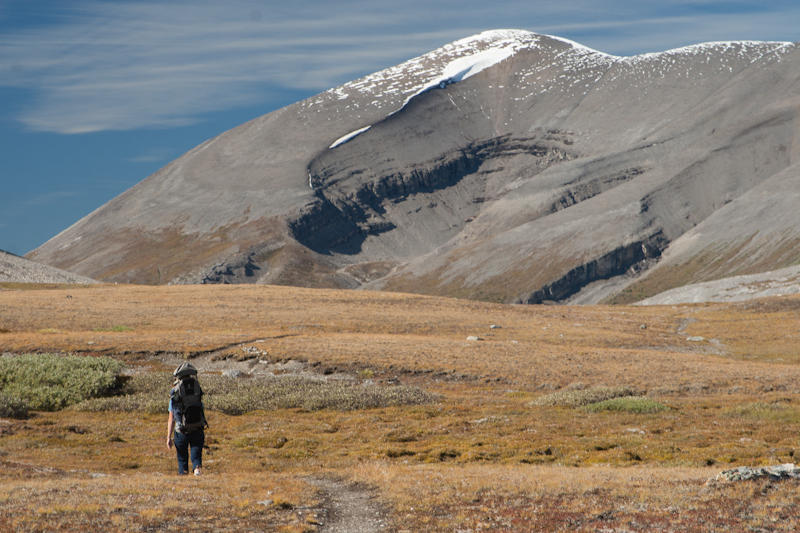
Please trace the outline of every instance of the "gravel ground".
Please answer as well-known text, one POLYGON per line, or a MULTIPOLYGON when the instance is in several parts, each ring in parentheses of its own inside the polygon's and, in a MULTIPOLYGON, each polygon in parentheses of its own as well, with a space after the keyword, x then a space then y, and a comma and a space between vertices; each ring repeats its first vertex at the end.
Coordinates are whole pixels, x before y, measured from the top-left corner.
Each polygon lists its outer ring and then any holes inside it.
POLYGON ((358 485, 331 478, 311 478, 310 482, 321 490, 324 496, 322 521, 320 532, 327 533, 377 533, 386 530, 388 523, 383 509, 377 502, 372 491, 358 485))
POLYGON ((84 284, 97 283, 95 280, 42 264, 34 262, 18 256, 0 250, 0 282, 29 283, 75 283, 84 284))
POLYGON ((793 266, 779 270, 757 274, 731 277, 713 281, 688 285, 669 290, 639 302, 638 305, 670 305, 690 303, 743 301, 758 298, 789 295, 800 293, 800 266, 793 266))

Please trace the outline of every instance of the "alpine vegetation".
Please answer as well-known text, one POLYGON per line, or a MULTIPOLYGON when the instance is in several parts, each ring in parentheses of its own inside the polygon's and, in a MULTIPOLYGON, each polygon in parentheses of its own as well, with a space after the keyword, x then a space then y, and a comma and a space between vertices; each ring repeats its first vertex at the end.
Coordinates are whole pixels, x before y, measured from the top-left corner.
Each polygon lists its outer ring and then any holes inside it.
POLYGON ((121 363, 111 358, 52 354, 30 354, 26 355, 5 355, 0 358, 0 387, 2 402, 10 412, 24 413, 25 409, 40 410, 57 410, 91 398, 109 394, 119 385, 118 377, 123 367, 121 363))
POLYGON ((542 406, 577 407, 584 406, 617 398, 634 396, 637 392, 630 387, 624 386, 609 387, 600 385, 587 388, 570 387, 550 394, 544 395, 531 402, 531 405, 542 406))
MULTIPOLYGON (((418 388, 406 386, 384 386, 375 384, 349 383, 299 376, 236 378, 210 374, 203 376, 204 403, 208 409, 220 411, 227 414, 238 415, 258 410, 297 408, 313 411, 324 409, 351 410, 430 403, 435 402, 437 397, 418 388)), ((156 392, 168 389, 172 377, 165 373, 135 375, 122 389, 119 395, 88 400, 76 406, 76 410, 99 411, 105 410, 120 411, 142 411, 154 413, 165 413, 167 408, 163 395, 156 392)))

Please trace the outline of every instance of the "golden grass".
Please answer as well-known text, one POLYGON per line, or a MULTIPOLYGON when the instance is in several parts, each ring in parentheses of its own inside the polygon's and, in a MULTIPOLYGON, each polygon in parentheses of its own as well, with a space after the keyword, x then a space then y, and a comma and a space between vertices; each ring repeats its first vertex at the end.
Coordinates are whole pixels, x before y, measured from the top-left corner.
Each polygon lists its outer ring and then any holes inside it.
POLYGON ((711 531, 794 530, 798 523, 797 515, 800 508, 796 495, 797 483, 707 484, 716 471, 708 468, 687 468, 631 467, 627 468, 543 466, 450 465, 398 467, 390 464, 370 463, 355 470, 353 476, 360 481, 383 487, 385 496, 396 510, 397 531, 455 531, 459 530, 518 531, 711 531))
MULTIPOLYGON (((231 417, 211 410, 206 457, 208 477, 200 481, 206 500, 220 499, 207 514, 215 528, 234 528, 222 511, 226 505, 242 527, 312 529, 320 498, 304 478, 329 472, 373 486, 386 505, 395 529, 451 531, 455 529, 531 530, 666 529, 702 530, 705 522, 722 531, 773 527, 772 518, 788 515, 782 526, 800 528, 794 482, 707 487, 704 481, 724 467, 794 462, 800 428, 799 298, 783 298, 743 304, 648 307, 509 306, 412 295, 252 286, 194 286, 172 287, 100 286, 35 290, 17 287, 0 291, 0 352, 56 351, 111 355, 142 372, 164 369, 170 354, 201 358, 220 348, 235 361, 242 345, 257 347, 262 359, 307 361, 320 370, 349 372, 357 379, 417 386, 442 397, 436 404, 347 411, 283 409, 231 417), (603 386, 628 387, 670 408, 660 412, 588 411, 567 407, 535 405, 536 400, 558 391, 603 386), (287 507, 256 505, 264 492, 284 487, 287 507)), ((109 530, 173 527, 176 515, 194 516, 190 506, 156 496, 156 487, 176 484, 174 457, 164 449, 163 415, 61 411, 18 421, 0 420, 0 519, 14 515, 18 528, 79 530, 91 522, 109 530), (46 511, 58 504, 79 510, 61 513, 46 511), (108 511, 126 506, 134 501, 132 513, 108 511)))
POLYGON ((210 474, 199 478, 132 473, 103 476, 96 473, 66 472, 59 471, 31 473, 31 469, 17 463, 5 463, 0 488, 0 531, 34 531, 59 529, 66 531, 117 531, 185 529, 196 530, 264 530, 307 531, 306 520, 315 516, 313 511, 297 511, 300 502, 315 502, 315 495, 305 484, 287 476, 255 476, 245 473, 210 474))

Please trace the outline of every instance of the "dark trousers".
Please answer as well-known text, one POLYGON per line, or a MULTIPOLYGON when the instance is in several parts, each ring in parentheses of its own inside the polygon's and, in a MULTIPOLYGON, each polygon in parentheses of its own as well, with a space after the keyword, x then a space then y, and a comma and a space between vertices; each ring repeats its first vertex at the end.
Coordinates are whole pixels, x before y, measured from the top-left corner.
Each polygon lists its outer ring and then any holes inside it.
POLYGON ((199 430, 191 433, 183 433, 176 431, 174 435, 174 444, 177 452, 178 470, 178 474, 186 474, 188 470, 189 451, 191 448, 191 459, 193 468, 202 467, 202 451, 204 443, 204 430, 199 430))

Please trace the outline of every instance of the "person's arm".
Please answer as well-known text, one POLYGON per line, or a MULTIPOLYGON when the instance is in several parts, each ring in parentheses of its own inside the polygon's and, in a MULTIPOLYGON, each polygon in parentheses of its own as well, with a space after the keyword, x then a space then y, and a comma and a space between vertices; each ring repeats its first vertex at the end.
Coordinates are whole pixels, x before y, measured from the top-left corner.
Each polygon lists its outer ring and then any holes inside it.
POLYGON ((167 445, 168 449, 171 449, 173 445, 173 433, 175 422, 172 410, 170 408, 167 427, 167 445))

